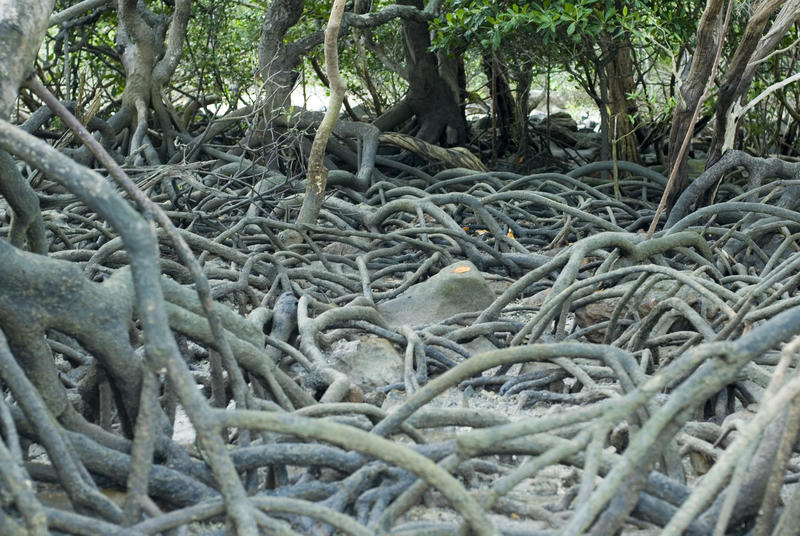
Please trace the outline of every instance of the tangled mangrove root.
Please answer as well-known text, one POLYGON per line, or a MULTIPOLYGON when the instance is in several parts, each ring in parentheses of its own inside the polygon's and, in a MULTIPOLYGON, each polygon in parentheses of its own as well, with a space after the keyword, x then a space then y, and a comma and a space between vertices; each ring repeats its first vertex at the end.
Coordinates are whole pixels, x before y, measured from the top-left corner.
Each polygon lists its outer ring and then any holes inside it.
POLYGON ((7 396, 0 403, 1 533, 6 534, 177 534, 267 533, 282 534, 608 534, 640 528, 701 535, 751 527, 755 534, 789 534, 799 525, 800 495, 795 490, 800 459, 794 452, 800 421, 795 357, 800 338, 798 214, 776 202, 796 185, 790 179, 755 185, 748 192, 726 183, 718 204, 689 214, 647 240, 646 229, 666 180, 648 169, 617 162, 628 175, 615 183, 591 177, 613 166, 595 163, 565 175, 453 170, 383 178, 365 189, 347 186, 347 171, 323 205, 320 226, 300 228, 301 243, 285 243, 282 237, 296 211, 298 185, 245 166, 231 172, 211 161, 134 171, 133 178, 150 198, 134 200, 146 210, 162 209, 175 226, 157 233, 98 175, 58 157, 45 143, 32 143, 26 157, 56 181, 40 184, 49 255, 23 252, 0 239, 0 374, 7 396), (416 325, 413 320, 391 321, 387 304, 453 266, 479 273, 493 291, 486 306, 416 325), (391 383, 366 387, 335 364, 337 346, 377 338, 397 352, 401 372, 391 383), (172 433, 193 431, 189 441, 172 433))

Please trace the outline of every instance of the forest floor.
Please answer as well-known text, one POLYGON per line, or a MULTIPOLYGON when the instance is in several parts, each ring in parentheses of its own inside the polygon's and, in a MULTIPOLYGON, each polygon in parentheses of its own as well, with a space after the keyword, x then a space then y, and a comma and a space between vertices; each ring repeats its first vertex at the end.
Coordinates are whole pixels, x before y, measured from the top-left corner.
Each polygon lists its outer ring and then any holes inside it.
MULTIPOLYGON (((317 226, 302 228, 300 243, 284 241, 302 184, 265 175, 257 169, 207 162, 128 171, 153 200, 163 207, 200 260, 216 300, 253 409, 299 417, 303 427, 278 420, 245 441, 235 425, 225 439, 253 494, 314 502, 319 515, 277 514, 301 534, 329 534, 333 523, 341 533, 452 534, 465 522, 478 533, 527 534, 579 533, 594 523, 594 533, 655 533, 681 512, 669 529, 704 535, 720 516, 725 476, 751 459, 753 470, 733 485, 749 486, 771 474, 759 460, 779 458, 786 482, 774 493, 790 503, 800 459, 775 453, 783 430, 766 426, 777 410, 764 400, 778 400, 796 386, 784 380, 793 353, 775 350, 794 333, 799 250, 793 230, 800 222, 775 209, 777 201, 794 186, 786 180, 745 192, 743 176, 724 183, 715 208, 694 212, 649 239, 645 233, 667 179, 651 169, 630 165, 611 181, 612 163, 589 164, 566 173, 478 172, 416 165, 363 189, 332 185, 317 226), (359 430, 374 438, 374 446, 360 442, 359 430), (742 217, 742 199, 748 199, 749 216, 742 217), (333 515, 342 512, 354 525, 333 515)), ((45 180, 39 190, 53 241, 50 257, 75 262, 95 281, 114 282, 128 259, 121 242, 93 223, 93 212, 45 180)), ((193 279, 165 235, 161 237, 162 272, 172 327, 195 380, 214 406, 233 408, 233 379, 216 364, 213 338, 189 317, 200 308, 189 289, 193 279)), ((179 407, 174 440, 195 458, 203 456, 179 407)), ((736 530, 751 523, 759 508, 746 499, 725 515, 736 530)), ((153 498, 169 510, 186 507, 186 525, 199 518, 184 504, 173 504, 167 488, 151 490, 153 498)), ((76 386, 88 369, 63 360, 59 366, 76 386)), ((69 389, 78 410, 88 409, 85 391, 69 389)), ((222 529, 203 523, 195 527, 203 534, 222 529)), ((287 505, 263 506, 276 513, 287 505)))
MULTIPOLYGON (((504 427, 508 423, 553 422, 541 426, 543 445, 511 447, 507 453, 486 455, 498 446, 484 440, 456 473, 475 497, 484 497, 500 483, 518 481, 502 492, 490 519, 507 533, 542 534, 566 526, 583 504, 590 504, 599 481, 585 474, 604 474, 625 452, 630 435, 643 425, 638 408, 663 404, 689 373, 673 363, 690 360, 698 344, 712 341, 720 331, 739 336, 783 308, 760 314, 758 306, 744 313, 742 297, 767 291, 770 306, 782 300, 765 288, 762 267, 777 277, 796 261, 769 231, 742 245, 738 216, 705 225, 705 235, 692 231, 659 234, 647 244, 643 232, 665 179, 654 173, 628 174, 619 181, 619 198, 615 198, 612 181, 595 178, 596 166, 567 173, 543 173, 524 176, 506 172, 477 173, 454 169, 429 178, 407 177, 379 183, 366 192, 335 188, 325 206, 320 227, 307 231, 304 243, 283 256, 272 238, 241 235, 239 244, 271 242, 267 249, 285 265, 292 288, 312 295, 319 319, 334 305, 336 312, 309 331, 323 366, 344 372, 352 385, 340 394, 351 403, 369 402, 387 413, 426 401, 410 421, 427 443, 455 453, 474 429, 504 427), (546 440, 579 438, 588 430, 606 430, 603 451, 594 451, 598 468, 565 453, 523 478, 523 460, 541 460, 565 447, 546 440), (672 385, 666 392, 632 403, 617 416, 582 419, 567 425, 581 409, 635 395, 652 376, 672 385), (466 375, 456 374, 422 396, 420 385, 478 354, 489 363, 466 375), (483 284, 442 275, 465 262, 478 271, 483 284), (512 360, 491 352, 536 342, 529 354, 512 360), (606 353, 608 346, 623 350, 615 364, 606 353), (355 357, 336 348, 348 340, 355 357), (379 315, 367 318, 362 307, 375 308, 379 315), (552 357, 539 357, 537 351, 555 349, 552 357), (507 364, 495 367, 487 354, 507 364), (410 327, 419 339, 410 338, 404 327, 410 327), (434 273, 443 280, 432 285, 434 273)), ((651 461, 674 479, 671 483, 683 498, 737 434, 726 434, 731 420, 746 421, 765 388, 777 358, 773 352, 760 356, 756 375, 721 388, 723 401, 686 400, 694 415, 687 427, 673 436, 666 451, 651 461)), ((462 518, 437 491, 428 491, 397 522, 406 531, 451 530, 462 518)), ((381 501, 353 497, 359 520, 370 525, 385 511, 381 501)), ((627 519, 623 532, 656 531, 661 521, 644 507, 644 517, 627 519)), ((296 364, 289 370, 302 385, 310 386, 309 371, 296 364)), ((340 421, 370 430, 369 420, 346 415, 340 421)), ((393 482, 378 479, 372 492, 380 496, 393 482)), ((262 226, 273 225, 281 202, 262 226)), ((271 293, 266 279, 257 297, 271 293)), ((729 197, 743 194, 729 183, 729 197)), ((578 453, 593 444, 577 442, 578 453)), ((317 390, 325 401, 325 381, 317 390)))

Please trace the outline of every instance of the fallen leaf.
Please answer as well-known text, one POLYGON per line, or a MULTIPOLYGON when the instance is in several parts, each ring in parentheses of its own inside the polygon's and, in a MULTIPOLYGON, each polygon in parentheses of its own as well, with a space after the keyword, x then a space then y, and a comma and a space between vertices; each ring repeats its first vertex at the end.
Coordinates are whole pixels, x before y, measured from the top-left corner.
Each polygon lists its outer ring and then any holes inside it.
POLYGON ((455 274, 456 273, 464 273, 469 271, 471 269, 467 266, 460 266, 454 269, 455 274))

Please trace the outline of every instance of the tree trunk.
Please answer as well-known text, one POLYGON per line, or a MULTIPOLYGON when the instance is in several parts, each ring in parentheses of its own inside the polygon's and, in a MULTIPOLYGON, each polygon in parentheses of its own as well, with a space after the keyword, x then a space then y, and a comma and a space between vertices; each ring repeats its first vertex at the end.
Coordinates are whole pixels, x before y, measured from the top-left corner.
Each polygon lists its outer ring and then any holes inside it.
MULTIPOLYGON (((126 74, 126 82, 122 98, 122 110, 135 110, 131 126, 132 132, 129 153, 134 154, 140 150, 151 165, 159 164, 174 153, 175 128, 163 102, 161 93, 164 86, 168 83, 180 60, 190 14, 190 0, 175 0, 172 16, 157 15, 144 8, 140 10, 138 0, 118 0, 119 21, 116 42, 123 47, 122 61, 126 74), (164 136, 160 154, 155 153, 147 133, 149 112, 153 108, 164 136)), ((142 160, 139 154, 137 161, 142 160)))
POLYGON ((463 116, 464 110, 462 104, 466 95, 466 79, 464 63, 462 54, 453 54, 440 50, 436 54, 439 75, 444 82, 448 87, 452 95, 455 97, 463 116))
POLYGON ((268 120, 289 104, 289 97, 298 76, 297 67, 297 58, 289 54, 284 43, 284 38, 287 31, 298 22, 303 11, 304 0, 272 0, 263 22, 258 47, 259 69, 257 79, 266 104, 265 111, 268 120))
POLYGON ((608 86, 609 126, 609 138, 616 148, 616 159, 639 163, 640 161, 638 147, 631 118, 636 113, 637 105, 629 96, 634 91, 635 87, 631 49, 627 44, 612 43, 607 49, 612 59, 605 65, 608 86))
MULTIPOLYGON (((15 103, 20 85, 32 70, 33 63, 44 36, 48 23, 48 18, 53 8, 53 0, 33 0, 26 2, 17 2, 13 0, 0 0, 0 66, 0 119, 8 119, 15 103)), ((8 240, 16 247, 22 247, 26 239, 28 247, 31 251, 44 254, 47 250, 44 225, 37 196, 30 185, 20 173, 11 157, 5 151, 0 151, 0 196, 4 197, 12 208, 12 217, 8 240)))
MULTIPOLYGON (((611 133, 608 102, 609 100, 608 82, 604 66, 598 66, 598 83, 600 91, 599 95, 593 92, 590 94, 598 107, 600 118, 600 137, 601 141, 600 152, 600 160, 606 161, 611 159, 610 147, 611 143, 611 133)), ((607 179, 607 173, 603 171, 602 178, 607 179)))
MULTIPOLYGON (((425 141, 436 144, 444 142, 448 145, 458 145, 466 140, 466 125, 459 108, 458 97, 452 93, 447 83, 440 77, 435 53, 429 51, 431 43, 427 24, 415 21, 403 19, 403 34, 409 78, 409 87, 406 100, 421 126, 417 136, 425 141)), ((412 6, 422 11, 423 7, 423 0, 398 0, 396 4, 412 6)))
POLYGON ((43 39, 48 23, 48 17, 52 11, 54 0, 31 0, 23 3, 13 0, 0 0, 0 63, 3 67, 0 71, 0 118, 7 119, 10 115, 17 97, 19 86, 32 70, 34 59, 43 39))
POLYGON ((493 144, 492 156, 494 161, 498 155, 503 155, 507 149, 508 142, 514 138, 512 133, 515 117, 514 111, 515 105, 509 83, 508 68, 497 53, 483 56, 483 68, 489 82, 490 93, 492 106, 493 144))
MULTIPOLYGON (((800 15, 800 0, 791 0, 785 3, 776 17, 770 30, 765 36, 763 32, 778 7, 783 4, 785 0, 762 0, 753 5, 745 30, 720 86, 715 116, 714 132, 707 160, 706 169, 716 163, 727 149, 733 148, 740 115, 739 108, 746 96, 751 84, 760 60, 772 53, 800 15)), ((717 185, 707 191, 702 204, 711 204, 717 185)))
POLYGON ((518 139, 517 154, 524 158, 527 153, 529 140, 528 137, 529 95, 533 79, 532 70, 528 65, 523 65, 522 68, 512 69, 512 75, 516 83, 515 96, 515 123, 518 139))
POLYGON ((697 29, 697 44, 687 80, 681 84, 678 93, 678 101, 673 113, 669 139, 668 160, 670 169, 677 168, 674 184, 667 198, 666 205, 669 211, 674 205, 676 200, 688 185, 688 176, 687 153, 680 155, 680 148, 686 136, 691 134, 691 120, 703 94, 714 67, 716 51, 723 36, 721 34, 724 18, 725 0, 708 0, 697 29))
POLYGON ((324 199, 328 171, 323 163, 327 142, 335 126, 344 97, 346 85, 339 71, 337 42, 346 0, 334 0, 329 19, 325 32, 325 45, 324 49, 325 57, 326 73, 329 80, 330 94, 327 110, 314 138, 308 162, 305 196, 297 220, 297 224, 315 225, 324 199))

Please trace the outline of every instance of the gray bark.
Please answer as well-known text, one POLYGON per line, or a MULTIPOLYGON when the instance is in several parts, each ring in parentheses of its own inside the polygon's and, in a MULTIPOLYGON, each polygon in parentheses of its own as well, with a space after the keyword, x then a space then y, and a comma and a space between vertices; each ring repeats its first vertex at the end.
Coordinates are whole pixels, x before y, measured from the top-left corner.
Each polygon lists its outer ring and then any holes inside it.
POLYGON ((29 74, 46 29, 49 16, 53 8, 54 0, 33 0, 22 2, 11 0, 0 0, 0 67, 0 118, 7 119, 12 111, 20 84, 29 74))
POLYGON ((145 155, 151 164, 158 164, 175 150, 172 145, 174 129, 161 97, 161 91, 173 74, 181 57, 190 11, 190 0, 176 0, 172 16, 157 15, 140 5, 137 0, 118 0, 117 6, 119 19, 117 37, 118 44, 123 47, 122 61, 126 74, 126 84, 122 99, 122 109, 135 110, 131 126, 133 132, 130 147, 131 154, 145 146, 145 155), (148 149, 153 145, 147 137, 148 111, 152 108, 156 111, 165 140, 160 156, 148 149))
MULTIPOLYGON (((46 29, 49 16, 53 8, 53 0, 33 0, 26 2, 18 2, 11 0, 0 0, 0 119, 7 119, 12 111, 20 85, 29 74, 46 29)), ((27 237, 28 248, 37 253, 45 253, 47 248, 44 238, 44 227, 37 196, 19 172, 13 160, 4 152, 0 152, 0 193, 9 203, 13 211, 10 239, 12 243, 20 248, 27 237)))

